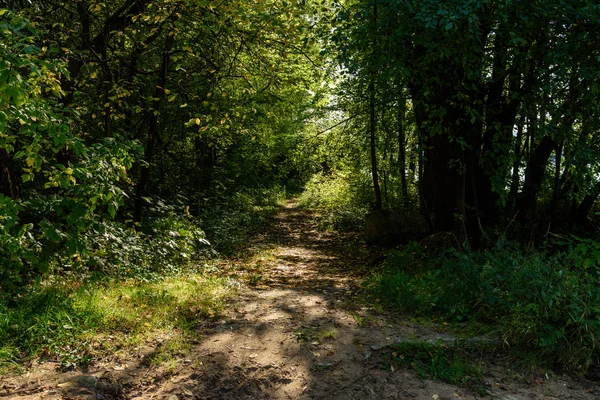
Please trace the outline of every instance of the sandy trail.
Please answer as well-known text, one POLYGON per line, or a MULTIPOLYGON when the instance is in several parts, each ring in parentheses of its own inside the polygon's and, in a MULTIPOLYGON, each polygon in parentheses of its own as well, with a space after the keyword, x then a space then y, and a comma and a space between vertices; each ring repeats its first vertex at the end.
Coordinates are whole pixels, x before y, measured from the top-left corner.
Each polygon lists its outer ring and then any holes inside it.
MULTIPOLYGON (((373 254, 353 236, 318 230, 310 213, 289 202, 278 214, 269 229, 253 239, 243 259, 251 260, 254 254, 262 257, 250 280, 254 284, 241 289, 240 294, 230 305, 224 318, 201 327, 203 338, 168 372, 145 365, 140 357, 124 361, 121 367, 97 365, 86 371, 59 372, 43 366, 10 381, 13 389, 3 391, 0 379, 0 396, 23 399, 281 399, 435 399, 477 398, 470 390, 430 380, 420 380, 413 371, 384 369, 377 361, 377 354, 384 346, 398 341, 452 339, 450 335, 401 320, 396 316, 376 313, 358 302, 355 297, 360 279, 367 273, 373 254)), ((529 384, 510 376, 505 368, 489 366, 490 373, 485 377, 491 398, 508 400, 521 399, 598 399, 597 385, 589 382, 576 382, 569 378, 531 379, 529 384)), ((167 337, 149 346, 148 352, 153 351, 152 346, 164 346, 167 337)))

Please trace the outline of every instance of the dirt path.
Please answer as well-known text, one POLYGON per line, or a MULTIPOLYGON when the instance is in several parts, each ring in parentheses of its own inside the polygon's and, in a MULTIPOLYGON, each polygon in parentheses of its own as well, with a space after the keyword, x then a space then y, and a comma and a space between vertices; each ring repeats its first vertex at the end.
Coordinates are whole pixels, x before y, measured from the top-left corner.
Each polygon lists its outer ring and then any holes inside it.
MULTIPOLYGON (((429 380, 420 380, 413 371, 384 369, 376 362, 378 351, 384 346, 398 341, 451 339, 451 336, 373 312, 357 303, 354 298, 360 278, 367 272, 372 255, 354 236, 318 230, 310 213, 300 210, 291 201, 278 214, 271 228, 255 238, 242 260, 228 262, 231 274, 245 274, 250 285, 243 287, 223 320, 202 327, 203 338, 166 373, 164 368, 150 368, 136 358, 123 362, 123 367, 96 366, 85 372, 77 371, 62 374, 49 370, 36 370, 23 377, 20 394, 14 393, 8 398, 37 399, 79 398, 92 399, 371 399, 442 399, 477 398, 468 390, 429 380), (234 267, 246 263, 245 271, 234 267)), ((556 378, 532 377, 529 384, 509 376, 505 369, 497 367, 485 377, 490 393, 488 397, 507 400, 522 399, 599 399, 588 383, 556 378)), ((164 338, 153 346, 164 346, 164 338)))

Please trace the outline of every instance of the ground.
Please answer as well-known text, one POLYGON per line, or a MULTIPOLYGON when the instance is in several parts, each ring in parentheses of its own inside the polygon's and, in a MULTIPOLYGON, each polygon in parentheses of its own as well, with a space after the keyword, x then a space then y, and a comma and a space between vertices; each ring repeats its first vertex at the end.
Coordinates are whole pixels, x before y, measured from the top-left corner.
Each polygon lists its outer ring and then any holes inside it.
MULTIPOLYGON (((166 399, 170 400, 203 399, 440 399, 478 398, 471 389, 419 378, 416 372, 382 364, 382 354, 390 344, 406 341, 452 342, 455 338, 447 332, 420 325, 394 313, 368 307, 356 297, 360 281, 378 259, 377 251, 362 244, 358 236, 319 229, 312 213, 298 208, 294 202, 289 202, 277 215, 267 230, 251 240, 239 259, 222 260, 220 269, 233 276, 246 276, 238 294, 229 305, 224 316, 198 327, 200 339, 186 345, 178 358, 162 365, 146 362, 150 357, 169 344, 171 338, 168 332, 129 351, 129 355, 100 361, 84 370, 61 372, 51 363, 36 364, 19 376, 0 378, 0 397, 19 399, 166 399)), ((483 363, 486 398, 509 399, 600 399, 597 383, 550 373, 513 373, 505 362, 496 363, 488 358, 474 361, 483 363)))

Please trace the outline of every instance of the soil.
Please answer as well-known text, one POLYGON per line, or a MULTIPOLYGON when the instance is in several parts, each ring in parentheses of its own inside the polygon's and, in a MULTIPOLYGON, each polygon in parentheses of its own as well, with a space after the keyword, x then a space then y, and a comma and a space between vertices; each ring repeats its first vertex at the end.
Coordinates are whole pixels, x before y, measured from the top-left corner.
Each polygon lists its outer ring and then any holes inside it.
MULTIPOLYGON (((379 251, 364 245, 356 234, 345 234, 319 229, 312 213, 298 208, 294 202, 289 202, 276 216, 270 228, 250 241, 240 259, 223 261, 222 269, 233 276, 245 276, 246 282, 221 319, 198 327, 203 339, 192 344, 192 350, 170 366, 149 366, 145 360, 169 340, 168 334, 146 345, 146 350, 132 351, 129 357, 97 362, 86 370, 61 372, 52 363, 36 364, 19 376, 0 378, 0 397, 26 400, 49 399, 165 399, 169 400, 202 399, 464 399, 479 397, 469 389, 454 386, 437 381, 420 379, 414 371, 381 366, 380 357, 387 345, 402 341, 451 341, 456 338, 446 332, 417 324, 393 313, 372 309, 357 297, 360 282, 380 259, 379 251), (238 266, 256 263, 258 256, 260 267, 243 270, 238 266)), ((514 374, 507 365, 484 359, 486 398, 510 400, 521 399, 599 399, 598 383, 546 373, 514 374)))

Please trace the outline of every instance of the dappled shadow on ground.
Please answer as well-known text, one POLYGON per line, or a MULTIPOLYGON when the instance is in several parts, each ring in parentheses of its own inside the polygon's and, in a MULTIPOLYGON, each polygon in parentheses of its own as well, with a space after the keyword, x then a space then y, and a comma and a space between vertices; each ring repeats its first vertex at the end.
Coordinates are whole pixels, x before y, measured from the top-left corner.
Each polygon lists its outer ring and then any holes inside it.
MULTIPOLYGON (((111 359, 92 368, 85 373, 78 371, 53 377, 54 382, 48 382, 43 373, 31 376, 30 392, 21 391, 22 398, 157 399, 181 400, 186 399, 431 399, 475 398, 474 393, 443 383, 417 379, 415 372, 395 369, 381 364, 378 353, 384 346, 398 341, 452 339, 449 335, 372 311, 356 299, 360 279, 367 274, 378 255, 362 244, 355 234, 343 234, 318 230, 311 214, 288 203, 267 231, 257 235, 237 261, 223 263, 221 272, 234 276, 245 276, 245 268, 252 267, 251 285, 241 289, 240 294, 229 306, 222 320, 201 322, 197 328, 202 337, 184 352, 176 354, 170 362, 153 367, 149 361, 171 344, 168 335, 147 344, 129 359, 111 359)), ((499 399, 595 398, 585 385, 568 387, 560 380, 532 386, 502 381, 506 376, 486 376, 490 389, 499 399)))

